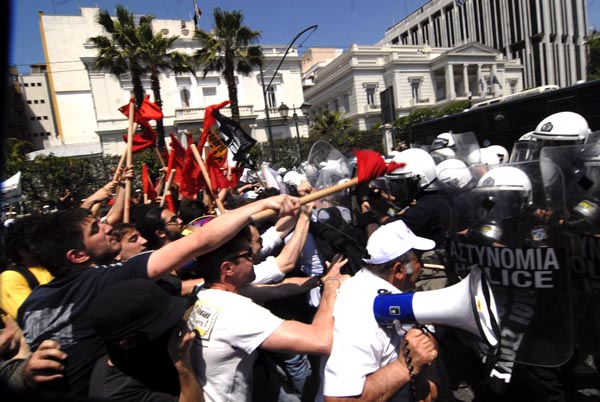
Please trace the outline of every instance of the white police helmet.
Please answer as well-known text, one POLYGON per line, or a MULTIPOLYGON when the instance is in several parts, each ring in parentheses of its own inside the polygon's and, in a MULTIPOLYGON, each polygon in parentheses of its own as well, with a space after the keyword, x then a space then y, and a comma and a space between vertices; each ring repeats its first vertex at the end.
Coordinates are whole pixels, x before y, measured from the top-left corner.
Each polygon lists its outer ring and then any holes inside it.
POLYGON ((436 164, 438 164, 443 161, 447 159, 452 159, 456 157, 456 153, 453 149, 449 148, 445 147, 447 148, 441 148, 433 150, 430 153, 436 164))
POLYGON ((487 147, 487 149, 492 152, 498 157, 499 161, 500 164, 507 163, 509 160, 509 154, 507 150, 507 149, 502 146, 498 145, 491 145, 487 147))
POLYGON ((585 118, 578 114, 573 112, 560 112, 551 115, 542 120, 537 126, 535 130, 532 134, 535 139, 541 141, 562 142, 569 141, 575 144, 584 143, 591 131, 585 118))
POLYGON ((480 178, 476 186, 477 190, 488 190, 502 192, 516 191, 522 194, 524 205, 530 205, 533 199, 532 190, 532 185, 530 179, 524 171, 513 166, 499 166, 489 171, 480 178))
POLYGON ((464 162, 458 159, 446 159, 438 164, 436 167, 436 172, 438 181, 452 188, 462 188, 471 181, 472 175, 464 162))
POLYGON ((453 138, 452 133, 448 132, 446 132, 439 134, 433 141, 431 147, 431 151, 436 150, 442 148, 446 148, 451 147, 455 145, 455 142, 453 138))
POLYGON ((430 190, 437 189, 435 163, 431 155, 423 149, 415 148, 411 148, 400 152, 400 154, 394 157, 393 161, 404 165, 395 169, 387 176, 391 178, 395 176, 403 178, 413 178, 418 181, 418 188, 425 188, 430 190))

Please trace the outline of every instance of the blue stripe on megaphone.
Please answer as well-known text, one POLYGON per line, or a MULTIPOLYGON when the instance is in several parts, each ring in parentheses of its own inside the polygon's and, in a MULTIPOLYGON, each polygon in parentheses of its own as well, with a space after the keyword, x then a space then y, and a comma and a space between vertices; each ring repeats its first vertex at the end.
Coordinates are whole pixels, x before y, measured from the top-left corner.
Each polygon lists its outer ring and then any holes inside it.
POLYGON ((411 324, 416 322, 413 310, 413 299, 414 293, 407 293, 403 294, 384 294, 376 296, 374 300, 373 309, 376 321, 381 325, 411 324))

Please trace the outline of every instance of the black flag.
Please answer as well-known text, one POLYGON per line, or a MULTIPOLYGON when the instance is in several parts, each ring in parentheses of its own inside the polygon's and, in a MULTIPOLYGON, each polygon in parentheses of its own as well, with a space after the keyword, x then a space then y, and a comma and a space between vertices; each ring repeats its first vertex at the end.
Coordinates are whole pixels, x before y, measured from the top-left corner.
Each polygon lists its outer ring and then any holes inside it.
POLYGON ((251 148, 255 145, 257 141, 245 132, 239 124, 239 123, 232 119, 222 115, 217 109, 213 110, 213 115, 220 125, 219 130, 219 135, 228 148, 233 154, 233 159, 245 167, 249 167, 253 165, 248 158, 248 154, 251 148))

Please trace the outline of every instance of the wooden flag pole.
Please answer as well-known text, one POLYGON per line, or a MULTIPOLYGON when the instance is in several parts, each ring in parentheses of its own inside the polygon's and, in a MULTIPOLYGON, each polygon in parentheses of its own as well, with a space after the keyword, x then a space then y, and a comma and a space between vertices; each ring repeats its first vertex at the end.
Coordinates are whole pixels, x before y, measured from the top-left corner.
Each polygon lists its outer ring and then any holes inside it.
POLYGON ((171 169, 170 173, 169 171, 169 176, 164 189, 163 196, 161 199, 160 203, 160 207, 163 207, 166 200, 168 194, 170 194, 170 188, 174 178, 176 171, 176 169, 171 169))
POLYGON ((213 194, 210 178, 205 164, 195 144, 191 144, 190 146, 195 159, 198 164, 200 168, 208 189, 208 191, 211 197, 216 204, 218 208, 219 212, 217 214, 219 215, 225 211, 224 205, 223 205, 221 200, 213 194))
MULTIPOLYGON (((131 166, 132 164, 133 145, 134 127, 135 101, 131 98, 129 106, 128 125, 128 133, 126 153, 126 167, 131 166)), ((130 208, 131 186, 131 178, 126 178, 125 183, 125 195, 123 221, 125 223, 130 223, 130 208)))

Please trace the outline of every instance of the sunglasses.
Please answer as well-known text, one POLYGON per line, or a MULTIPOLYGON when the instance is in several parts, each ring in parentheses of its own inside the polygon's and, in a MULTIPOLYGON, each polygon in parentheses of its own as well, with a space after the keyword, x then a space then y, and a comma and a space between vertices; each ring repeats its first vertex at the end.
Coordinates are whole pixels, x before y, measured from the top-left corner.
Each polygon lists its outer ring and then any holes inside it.
POLYGON ((171 224, 175 224, 179 225, 179 217, 177 215, 173 215, 166 223, 165 221, 165 226, 171 224))
POLYGON ((240 258, 244 258, 250 261, 253 261, 254 257, 254 253, 251 247, 249 247, 247 251, 241 254, 230 256, 224 259, 224 261, 232 261, 236 260, 240 258))

